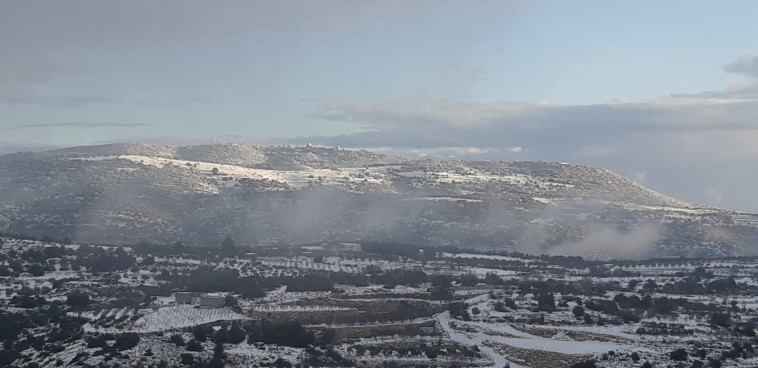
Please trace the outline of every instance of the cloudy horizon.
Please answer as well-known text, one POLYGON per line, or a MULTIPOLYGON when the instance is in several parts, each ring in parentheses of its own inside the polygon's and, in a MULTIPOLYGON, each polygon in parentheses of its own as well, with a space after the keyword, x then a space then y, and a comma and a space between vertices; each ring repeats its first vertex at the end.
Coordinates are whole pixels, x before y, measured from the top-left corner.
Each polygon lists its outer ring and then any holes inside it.
POLYGON ((758 24, 752 19, 758 4, 747 0, 724 3, 601 1, 562 2, 553 0, 399 1, 358 2, 343 0, 255 2, 152 1, 108 2, 78 0, 63 2, 22 1, 0 3, 0 153, 118 142, 177 144, 228 142, 255 144, 312 144, 392 150, 417 157, 453 159, 566 161, 605 167, 662 193, 692 202, 758 213, 758 198, 752 188, 758 177, 758 42, 751 35, 758 34, 758 24))

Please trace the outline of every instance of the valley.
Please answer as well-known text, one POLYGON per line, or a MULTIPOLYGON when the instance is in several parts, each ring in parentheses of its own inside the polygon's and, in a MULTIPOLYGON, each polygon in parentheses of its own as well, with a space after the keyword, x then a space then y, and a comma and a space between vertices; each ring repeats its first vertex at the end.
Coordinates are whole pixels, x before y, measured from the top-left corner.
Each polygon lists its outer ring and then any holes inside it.
POLYGON ((55 243, 4 237, 0 254, 0 308, 4 346, 0 364, 15 366, 181 366, 240 367, 254 366, 461 367, 593 367, 711 366, 748 367, 758 365, 758 357, 753 347, 758 310, 758 259, 744 257, 707 259, 667 258, 632 261, 590 261, 572 257, 500 252, 474 252, 451 247, 438 248, 405 244, 312 244, 308 246, 281 246, 241 247, 228 240, 213 248, 142 243, 128 248, 55 243))

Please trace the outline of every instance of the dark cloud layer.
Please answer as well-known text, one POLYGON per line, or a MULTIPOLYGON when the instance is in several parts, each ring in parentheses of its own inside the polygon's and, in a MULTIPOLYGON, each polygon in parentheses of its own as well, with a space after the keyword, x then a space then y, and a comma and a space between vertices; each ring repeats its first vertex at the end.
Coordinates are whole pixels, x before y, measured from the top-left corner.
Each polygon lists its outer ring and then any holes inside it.
MULTIPOLYGON (((371 1, 337 0, 299 1, 292 0, 262 1, 231 0, 218 2, 195 0, 174 0, 154 1, 150 0, 108 1, 90 0, 44 1, 31 0, 27 1, 6 1, 0 3, 0 54, 3 66, 0 72, 0 101, 22 100, 32 104, 36 101, 15 96, 29 94, 32 87, 49 82, 59 76, 86 72, 69 63, 61 54, 100 51, 127 53, 147 47, 163 47, 210 41, 241 39, 247 36, 264 32, 300 32, 305 31, 326 32, 375 18, 404 17, 421 13, 438 5, 432 0, 393 0, 371 1)), ((486 6, 497 12, 520 6, 528 0, 478 0, 470 6, 486 6)))
POLYGON ((115 49, 127 53, 150 45, 159 47, 189 42, 200 42, 225 38, 232 38, 264 30, 279 30, 298 31, 307 30, 324 31, 364 20, 368 17, 401 15, 419 8, 417 3, 397 0, 366 2, 345 0, 309 1, 247 1, 237 0, 218 2, 191 0, 172 0, 160 1, 138 0, 120 2, 91 0, 47 1, 8 1, 0 3, 0 53, 2 64, 0 70, 0 103, 53 105, 58 104, 67 105, 66 101, 53 101, 34 95, 35 87, 46 84, 61 76, 87 72, 68 62, 61 54, 115 49))
POLYGON ((398 15, 420 9, 419 3, 396 0, 373 2, 357 2, 349 0, 307 1, 245 1, 237 0, 218 2, 187 0, 107 2, 94 0, 79 0, 46 2, 32 0, 0 3, 0 34, 6 35, 0 39, 4 67, 0 71, 0 86, 20 86, 44 82, 58 74, 82 72, 55 57, 57 51, 93 50, 102 47, 117 47, 126 52, 131 48, 152 44, 158 45, 177 42, 211 40, 221 37, 233 37, 265 29, 280 30, 326 30, 361 21, 369 17, 398 15))
POLYGON ((436 98, 372 104, 329 101, 321 103, 315 116, 329 120, 361 124, 368 129, 364 132, 332 138, 328 141, 346 141, 352 145, 410 147, 467 146, 495 146, 512 145, 561 147, 570 146, 579 147, 610 143, 616 139, 651 133, 673 135, 713 131, 726 132, 749 130, 756 127, 752 119, 758 115, 758 103, 754 101, 724 101, 701 98, 669 98, 640 103, 614 103, 587 105, 556 105, 506 102, 460 103, 436 98))

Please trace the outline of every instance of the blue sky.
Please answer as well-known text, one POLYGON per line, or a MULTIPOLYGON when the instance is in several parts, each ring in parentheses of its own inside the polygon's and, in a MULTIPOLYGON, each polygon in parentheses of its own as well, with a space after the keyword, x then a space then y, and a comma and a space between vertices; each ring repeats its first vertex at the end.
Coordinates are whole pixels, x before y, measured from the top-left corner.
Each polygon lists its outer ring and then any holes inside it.
POLYGON ((660 191, 690 201, 758 212, 758 200, 750 183, 758 181, 758 152, 753 143, 758 137, 758 38, 758 3, 751 1, 398 1, 311 0, 307 1, 151 1, 109 2, 77 0, 58 2, 0 0, 0 152, 120 141, 180 144, 219 142, 267 144, 311 142, 352 147, 380 147, 413 155, 450 158, 571 161, 604 166, 660 191))

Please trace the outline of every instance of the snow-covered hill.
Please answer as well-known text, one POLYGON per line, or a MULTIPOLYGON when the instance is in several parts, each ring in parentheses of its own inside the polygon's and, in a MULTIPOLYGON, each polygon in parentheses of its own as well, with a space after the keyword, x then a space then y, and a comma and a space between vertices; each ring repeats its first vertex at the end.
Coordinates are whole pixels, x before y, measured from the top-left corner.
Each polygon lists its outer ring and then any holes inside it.
POLYGON ((135 144, 77 147, 37 154, 13 154, 0 157, 0 231, 100 243, 133 243, 143 241, 162 243, 217 244, 228 235, 242 244, 282 242, 310 243, 328 241, 387 242, 426 244, 601 256, 694 255, 753 254, 758 234, 758 216, 692 205, 648 189, 608 170, 576 164, 544 162, 486 162, 411 160, 364 151, 313 147, 253 147, 237 145, 213 145, 176 147, 135 144))
POLYGON ((321 168, 355 167, 384 162, 393 162, 399 160, 399 157, 383 155, 363 150, 351 150, 333 149, 321 147, 300 147, 288 146, 256 147, 233 144, 199 145, 187 146, 164 146, 144 144, 132 144, 121 143, 104 145, 75 147, 46 152, 42 155, 50 157, 101 156, 145 156, 153 158, 164 158, 180 160, 239 166, 251 168, 268 168, 282 170, 321 168))

